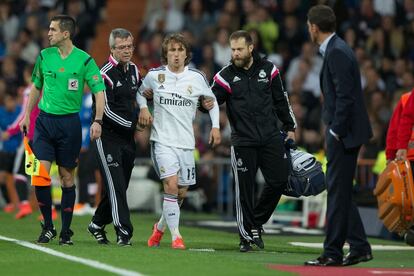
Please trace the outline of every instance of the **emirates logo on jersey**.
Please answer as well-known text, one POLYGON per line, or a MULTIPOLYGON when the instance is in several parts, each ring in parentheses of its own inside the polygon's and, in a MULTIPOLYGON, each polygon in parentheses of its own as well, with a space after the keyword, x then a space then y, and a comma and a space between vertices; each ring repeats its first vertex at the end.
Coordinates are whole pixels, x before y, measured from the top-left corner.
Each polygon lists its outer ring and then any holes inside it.
POLYGON ((182 98, 182 96, 178 94, 174 93, 171 93, 172 97, 171 98, 167 98, 163 96, 160 97, 160 104, 163 105, 164 105, 183 106, 188 107, 192 105, 192 101, 188 99, 182 98))

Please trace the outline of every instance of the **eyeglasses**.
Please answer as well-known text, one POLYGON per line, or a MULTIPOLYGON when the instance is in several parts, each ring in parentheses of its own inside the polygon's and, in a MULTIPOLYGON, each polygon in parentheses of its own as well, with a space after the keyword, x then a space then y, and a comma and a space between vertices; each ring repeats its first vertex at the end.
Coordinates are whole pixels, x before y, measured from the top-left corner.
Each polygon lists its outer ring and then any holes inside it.
POLYGON ((134 50, 135 48, 135 46, 131 44, 132 45, 122 45, 114 47, 113 48, 120 51, 127 50, 134 50))

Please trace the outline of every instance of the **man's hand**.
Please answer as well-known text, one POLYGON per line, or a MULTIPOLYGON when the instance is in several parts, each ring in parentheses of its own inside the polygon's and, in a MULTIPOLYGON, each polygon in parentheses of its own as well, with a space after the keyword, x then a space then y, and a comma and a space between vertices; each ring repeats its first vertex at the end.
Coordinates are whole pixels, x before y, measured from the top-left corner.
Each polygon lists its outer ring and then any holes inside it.
POLYGON ((19 123, 20 130, 21 130, 25 135, 28 130, 30 125, 30 116, 25 115, 23 120, 19 123))
POLYGON ((201 103, 203 108, 207 110, 211 110, 214 106, 214 102, 215 102, 213 97, 204 96, 202 99, 201 103))
POLYGON ((149 88, 150 89, 143 90, 145 91, 141 94, 148 100, 152 100, 153 98, 153 90, 149 88))
POLYGON ((405 149, 399 149, 396 153, 396 160, 407 160, 407 150, 405 149))
POLYGON ((90 139, 93 141, 99 138, 100 138, 102 130, 102 126, 98 123, 97 122, 93 122, 90 128, 90 139))
POLYGON ((285 142, 290 139, 294 141, 295 143, 296 139, 295 136, 295 132, 293 131, 287 131, 286 135, 285 142))
POLYGON ((221 141, 221 136, 220 129, 218 128, 212 128, 210 132, 209 139, 209 144, 213 147, 217 146, 221 141))
POLYGON ((153 119, 151 114, 148 109, 149 108, 141 108, 139 114, 138 123, 141 128, 145 128, 146 126, 150 126, 152 123, 153 119))

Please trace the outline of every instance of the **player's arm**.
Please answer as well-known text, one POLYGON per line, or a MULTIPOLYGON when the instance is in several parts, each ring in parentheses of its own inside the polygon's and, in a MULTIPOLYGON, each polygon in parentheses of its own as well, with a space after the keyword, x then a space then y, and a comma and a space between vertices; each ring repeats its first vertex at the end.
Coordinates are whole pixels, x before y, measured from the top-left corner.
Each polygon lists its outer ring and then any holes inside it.
POLYGON ((213 107, 209 110, 209 113, 212 125, 212 128, 210 132, 209 139, 209 144, 213 146, 214 147, 219 144, 220 144, 221 140, 221 137, 219 121, 219 107, 215 96, 212 91, 208 85, 208 83, 202 80, 204 88, 203 90, 203 94, 204 98, 210 99, 213 103, 213 107))
POLYGON ((138 120, 138 124, 137 129, 140 130, 145 127, 151 125, 153 120, 151 113, 150 113, 148 108, 147 99, 143 94, 147 92, 148 91, 152 91, 151 86, 150 77, 150 73, 147 74, 147 75, 142 82, 142 83, 139 88, 139 91, 136 96, 138 105, 139 105, 140 110, 138 120))

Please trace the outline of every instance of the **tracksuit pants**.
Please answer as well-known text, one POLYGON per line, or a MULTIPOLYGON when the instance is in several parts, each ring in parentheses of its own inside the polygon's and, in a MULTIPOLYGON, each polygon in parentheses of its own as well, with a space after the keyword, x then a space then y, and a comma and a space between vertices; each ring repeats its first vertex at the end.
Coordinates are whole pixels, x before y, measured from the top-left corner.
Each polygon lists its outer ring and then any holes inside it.
POLYGON ((104 181, 105 187, 101 201, 98 206, 94 216, 92 222, 99 226, 103 226, 112 222, 116 230, 117 234, 127 238, 131 238, 133 233, 133 227, 130 218, 130 214, 127 202, 127 196, 126 194, 135 160, 135 144, 133 138, 126 140, 121 138, 115 134, 110 132, 102 134, 101 138, 97 139, 94 144, 96 150, 101 173, 104 181))
POLYGON ((235 194, 236 216, 240 239, 250 241, 252 240, 251 228, 259 229, 270 218, 275 209, 286 186, 288 178, 288 159, 285 153, 283 142, 281 137, 277 136, 270 142, 264 145, 258 146, 231 146, 231 161, 235 187, 235 194), (266 181, 262 192, 257 201, 255 197, 255 181, 258 168, 260 168, 266 181))

